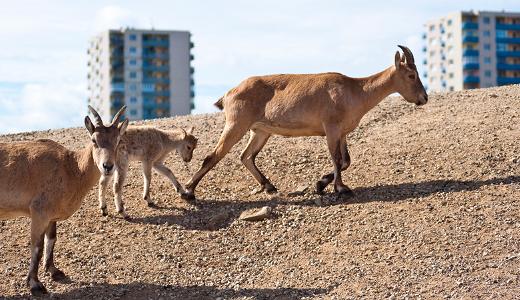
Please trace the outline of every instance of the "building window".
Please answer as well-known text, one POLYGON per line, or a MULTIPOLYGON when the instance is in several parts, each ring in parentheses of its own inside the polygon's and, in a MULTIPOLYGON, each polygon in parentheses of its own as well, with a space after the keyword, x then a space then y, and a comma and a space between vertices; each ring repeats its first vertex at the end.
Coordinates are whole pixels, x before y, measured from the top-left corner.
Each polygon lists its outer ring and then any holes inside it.
POLYGON ((490 31, 489 30, 485 30, 484 32, 483 30, 483 36, 488 37, 490 37, 490 31))
POLYGON ((454 91, 454 87, 452 86, 450 86, 449 89, 449 91, 454 91))
POLYGON ((491 71, 490 70, 486 70, 484 73, 485 77, 491 77, 491 71))
POLYGON ((491 49, 491 45, 486 43, 485 45, 484 43, 484 50, 490 50, 491 49))
POLYGON ((136 65, 137 63, 135 59, 132 59, 129 61, 130 65, 136 65))
POLYGON ((130 53, 136 53, 136 47, 130 47, 129 49, 130 53))
POLYGON ((435 27, 435 25, 430 25, 429 29, 430 31, 434 31, 435 27))
POLYGON ((132 116, 136 116, 137 114, 137 110, 133 109, 131 111, 130 109, 130 113, 132 116))
POLYGON ((135 97, 131 97, 130 100, 131 103, 137 103, 137 98, 135 97))
POLYGON ((506 49, 506 44, 502 43, 497 43, 497 51, 505 51, 506 49))
POLYGON ((507 37, 507 31, 505 30, 496 30, 496 37, 501 38, 507 37))
POLYGON ((130 33, 129 38, 131 41, 136 41, 137 38, 135 34, 131 34, 130 33))
POLYGON ((450 18, 447 22, 447 25, 450 26, 452 25, 452 21, 450 18))
POLYGON ((454 77, 454 73, 449 73, 448 76, 449 78, 453 78, 454 77))
POLYGON ((135 73, 137 72, 130 72, 130 78, 131 78, 135 79, 137 74, 135 73))
POLYGON ((490 18, 488 17, 484 17, 483 20, 484 25, 485 24, 489 24, 490 22, 490 18))

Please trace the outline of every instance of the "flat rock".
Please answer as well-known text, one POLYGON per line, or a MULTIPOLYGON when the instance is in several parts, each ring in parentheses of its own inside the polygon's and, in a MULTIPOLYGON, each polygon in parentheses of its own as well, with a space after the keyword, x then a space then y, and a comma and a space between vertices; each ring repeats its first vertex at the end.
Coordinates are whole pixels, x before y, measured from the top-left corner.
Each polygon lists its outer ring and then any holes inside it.
POLYGON ((300 185, 293 191, 287 194, 289 196, 300 196, 305 194, 308 189, 308 186, 306 185, 300 185))
POLYGON ((272 213, 272 208, 267 206, 265 206, 257 210, 250 211, 245 211, 241 214, 239 218, 240 220, 251 221, 260 221, 270 217, 272 213))

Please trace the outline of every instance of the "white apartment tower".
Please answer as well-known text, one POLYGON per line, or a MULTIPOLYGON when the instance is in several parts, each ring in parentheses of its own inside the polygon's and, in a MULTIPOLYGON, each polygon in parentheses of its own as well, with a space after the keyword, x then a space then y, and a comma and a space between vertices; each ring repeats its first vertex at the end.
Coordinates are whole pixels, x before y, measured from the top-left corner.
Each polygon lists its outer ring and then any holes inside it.
POLYGON ((109 30, 98 35, 91 39, 88 51, 88 83, 89 97, 88 101, 100 114, 106 121, 123 106, 127 104, 126 117, 131 120, 148 119, 190 114, 193 107, 194 87, 191 49, 193 45, 190 39, 191 34, 186 31, 173 31, 128 29, 118 30, 109 30))
POLYGON ((429 91, 448 91, 497 86, 520 83, 520 13, 481 11, 471 11, 469 12, 457 12, 426 23, 423 38, 425 45, 423 49, 425 56, 423 63, 426 69, 422 76, 429 91))

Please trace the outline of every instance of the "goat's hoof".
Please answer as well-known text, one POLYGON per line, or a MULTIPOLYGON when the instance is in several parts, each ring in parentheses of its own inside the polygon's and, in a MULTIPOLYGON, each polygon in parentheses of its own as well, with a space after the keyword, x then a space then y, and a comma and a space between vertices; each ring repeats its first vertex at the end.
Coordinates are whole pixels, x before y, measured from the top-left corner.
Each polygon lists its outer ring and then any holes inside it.
POLYGON ((131 217, 130 216, 125 214, 124 216, 123 214, 123 219, 127 221, 131 221, 131 217))
POLYGON ((264 189, 266 193, 271 194, 277 193, 278 191, 275 186, 269 183, 268 183, 264 185, 264 189))
POLYGON ((186 192, 181 194, 181 199, 188 201, 192 201, 195 200, 195 196, 194 193, 188 192, 186 192))
POLYGON ((60 270, 55 270, 51 275, 51 279, 54 281, 62 281, 66 279, 66 277, 65 273, 60 270))
POLYGON ((48 293, 46 289, 42 283, 40 282, 36 282, 32 287, 31 285, 30 291, 32 296, 39 297, 43 295, 48 293))
POLYGON ((155 203, 151 202, 149 202, 147 203, 148 207, 153 208, 157 208, 158 207, 155 203))
POLYGON ((320 180, 321 181, 317 181, 316 186, 316 192, 318 195, 322 195, 324 191, 324 190, 327 186, 328 185, 324 183, 320 180))
POLYGON ((106 208, 102 209, 101 208, 102 216, 106 217, 107 215, 108 217, 108 213, 106 208))

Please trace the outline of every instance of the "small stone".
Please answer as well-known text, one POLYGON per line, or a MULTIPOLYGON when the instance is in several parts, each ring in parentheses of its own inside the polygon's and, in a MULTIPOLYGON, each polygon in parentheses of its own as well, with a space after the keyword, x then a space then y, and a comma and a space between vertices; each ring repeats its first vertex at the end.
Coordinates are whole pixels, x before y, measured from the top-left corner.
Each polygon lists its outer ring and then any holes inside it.
POLYGON ((306 185, 299 185, 294 191, 287 194, 289 196, 299 196, 304 195, 307 190, 308 190, 308 186, 306 185))
POLYGON ((271 216, 272 211, 271 207, 265 206, 260 209, 256 211, 246 211, 241 214, 239 218, 240 220, 251 221, 260 221, 265 219, 271 216))

